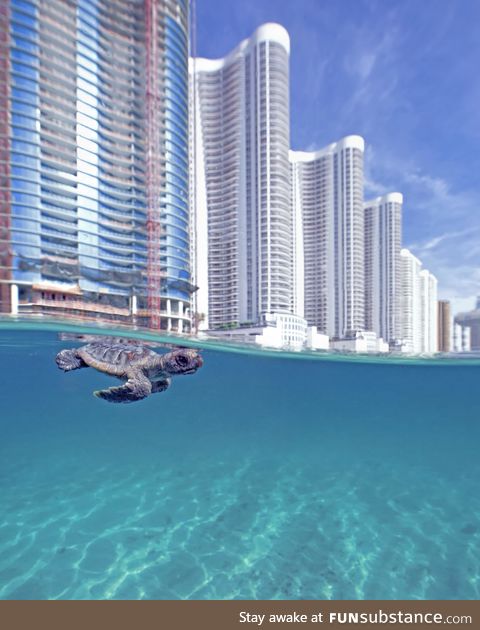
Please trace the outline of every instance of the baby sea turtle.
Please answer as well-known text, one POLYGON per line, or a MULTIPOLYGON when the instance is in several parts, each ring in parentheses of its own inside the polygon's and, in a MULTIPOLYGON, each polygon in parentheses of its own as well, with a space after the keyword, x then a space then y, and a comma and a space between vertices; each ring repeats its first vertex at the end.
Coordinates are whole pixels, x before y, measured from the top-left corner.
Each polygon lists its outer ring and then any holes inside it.
POLYGON ((104 340, 91 343, 75 349, 65 349, 59 352, 56 357, 57 366, 65 372, 86 367, 91 367, 125 381, 124 385, 94 392, 94 395, 110 402, 121 403, 128 403, 143 399, 152 393, 164 392, 170 384, 172 376, 195 373, 197 369, 203 365, 203 360, 196 350, 187 348, 177 349, 162 355, 156 353, 143 345, 118 341, 114 342, 104 340))

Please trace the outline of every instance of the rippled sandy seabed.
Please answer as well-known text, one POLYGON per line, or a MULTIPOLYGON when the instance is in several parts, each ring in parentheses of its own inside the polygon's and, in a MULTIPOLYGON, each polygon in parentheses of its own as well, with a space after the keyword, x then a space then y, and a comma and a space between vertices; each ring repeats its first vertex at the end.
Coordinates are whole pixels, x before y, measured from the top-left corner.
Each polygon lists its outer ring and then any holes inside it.
POLYGON ((279 599, 477 599, 480 595, 480 401, 480 366, 478 362, 412 361, 398 364, 388 360, 368 361, 228 352, 206 342, 203 352, 204 366, 197 374, 176 379, 168 391, 131 405, 112 405, 92 397, 92 390, 113 384, 112 378, 89 369, 63 375, 53 360, 59 349, 77 344, 60 340, 54 331, 17 329, 13 324, 0 330, 0 372, 2 392, 0 416, 0 599, 279 599))

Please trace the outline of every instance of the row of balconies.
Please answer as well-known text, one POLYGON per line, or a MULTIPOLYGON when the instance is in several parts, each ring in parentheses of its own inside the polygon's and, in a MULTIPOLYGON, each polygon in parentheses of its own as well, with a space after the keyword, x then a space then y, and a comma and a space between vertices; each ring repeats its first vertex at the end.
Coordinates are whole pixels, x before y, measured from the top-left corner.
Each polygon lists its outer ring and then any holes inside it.
MULTIPOLYGON (((42 239, 42 242, 46 242, 45 237, 49 237, 54 239, 56 244, 57 243, 60 245, 65 245, 69 248, 72 247, 67 244, 72 243, 76 244, 77 240, 77 236, 76 233, 66 233, 59 230, 55 228, 52 228, 45 224, 42 224, 40 228, 40 235, 42 239)), ((73 249, 69 249, 69 251, 76 251, 76 245, 74 245, 73 249)))
POLYGON ((52 166, 49 162, 47 164, 42 154, 41 159, 41 164, 39 169, 41 173, 46 173, 51 180, 54 180, 67 185, 75 185, 76 181, 76 164, 69 163, 69 167, 66 171, 64 167, 52 166))
POLYGON ((46 189, 42 187, 41 192, 41 197, 46 199, 46 201, 51 200, 52 202, 56 202, 57 205, 60 204, 68 209, 76 209, 77 205, 77 200, 76 196, 69 197, 64 195, 60 195, 50 190, 46 189))

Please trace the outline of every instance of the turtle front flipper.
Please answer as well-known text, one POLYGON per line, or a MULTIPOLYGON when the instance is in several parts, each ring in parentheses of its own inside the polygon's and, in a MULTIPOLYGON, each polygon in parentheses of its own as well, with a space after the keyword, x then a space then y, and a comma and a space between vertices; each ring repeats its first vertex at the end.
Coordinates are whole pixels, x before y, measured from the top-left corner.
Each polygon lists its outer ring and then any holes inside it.
POLYGON ((77 353, 76 349, 64 349, 57 354, 55 359, 57 364, 58 368, 64 371, 71 371, 77 369, 83 368, 88 366, 83 360, 77 353))
POLYGON ((138 372, 139 373, 132 374, 128 380, 123 385, 93 392, 95 396, 109 402, 118 403, 128 403, 137 401, 147 397, 152 391, 152 384, 142 373, 138 372))
POLYGON ((155 393, 160 393, 164 391, 169 387, 171 380, 172 379, 166 379, 164 380, 156 381, 152 383, 152 394, 155 393))

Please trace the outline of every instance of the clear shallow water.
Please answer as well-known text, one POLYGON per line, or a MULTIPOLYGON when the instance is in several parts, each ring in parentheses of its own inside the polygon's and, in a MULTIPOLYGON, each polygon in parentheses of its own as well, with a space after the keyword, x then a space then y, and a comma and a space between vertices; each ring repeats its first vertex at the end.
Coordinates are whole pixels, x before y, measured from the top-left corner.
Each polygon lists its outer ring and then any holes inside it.
POLYGON ((270 355, 224 352, 207 344, 203 353, 205 365, 197 374, 176 379, 168 391, 132 405, 112 405, 92 397, 92 390, 113 384, 112 379, 90 369, 63 375, 53 361, 57 350, 78 344, 59 340, 52 331, 2 329, 0 333, 0 373, 2 388, 0 415, 0 599, 171 599, 175 598, 306 599, 477 599, 480 595, 480 400, 480 365, 430 362, 398 364, 392 362, 295 358, 278 353, 270 355))

